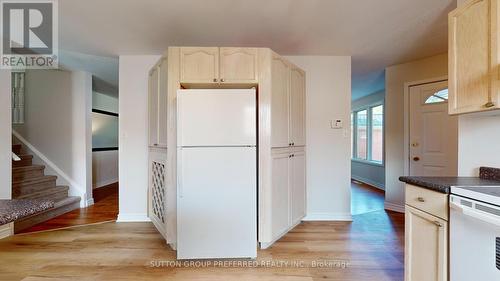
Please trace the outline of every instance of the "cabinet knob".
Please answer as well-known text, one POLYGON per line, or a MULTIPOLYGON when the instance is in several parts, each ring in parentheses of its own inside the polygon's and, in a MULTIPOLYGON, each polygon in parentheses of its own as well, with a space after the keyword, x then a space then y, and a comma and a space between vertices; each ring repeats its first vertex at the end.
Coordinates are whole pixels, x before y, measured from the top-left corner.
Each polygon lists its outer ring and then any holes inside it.
POLYGON ((287 144, 290 146, 293 144, 291 143, 287 144))
POLYGON ((294 142, 292 142, 292 146, 294 146, 294 142))
POLYGON ((217 82, 218 81, 216 77, 215 79, 214 77, 213 82, 217 82))
POLYGON ((490 108, 495 106, 496 105, 492 102, 489 102, 484 105, 486 108, 490 108))
POLYGON ((219 80, 222 82, 226 82, 225 81, 223 78, 219 80))
POLYGON ((423 197, 419 197, 418 196, 417 201, 421 202, 425 202, 425 199, 423 197))

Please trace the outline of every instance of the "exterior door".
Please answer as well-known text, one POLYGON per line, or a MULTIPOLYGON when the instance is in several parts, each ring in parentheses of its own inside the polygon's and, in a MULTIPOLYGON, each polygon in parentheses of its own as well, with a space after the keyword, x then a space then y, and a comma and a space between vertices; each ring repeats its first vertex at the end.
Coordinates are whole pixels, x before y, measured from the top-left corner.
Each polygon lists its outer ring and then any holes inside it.
POLYGON ((457 117, 448 115, 448 100, 447 81, 443 81, 410 87, 409 95, 410 105, 409 155, 410 159, 410 175, 415 176, 457 176, 458 135, 458 121, 457 117))

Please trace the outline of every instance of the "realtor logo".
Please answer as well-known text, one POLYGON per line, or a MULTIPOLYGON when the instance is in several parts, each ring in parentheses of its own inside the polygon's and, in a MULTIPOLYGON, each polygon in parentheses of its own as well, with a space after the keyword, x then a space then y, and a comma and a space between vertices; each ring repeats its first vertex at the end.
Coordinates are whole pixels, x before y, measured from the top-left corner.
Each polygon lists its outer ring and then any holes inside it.
POLYGON ((0 14, 2 18, 0 32, 1 36, 0 68, 7 69, 37 69, 58 68, 58 41, 57 0, 28 0, 24 1, 0 0, 0 14))

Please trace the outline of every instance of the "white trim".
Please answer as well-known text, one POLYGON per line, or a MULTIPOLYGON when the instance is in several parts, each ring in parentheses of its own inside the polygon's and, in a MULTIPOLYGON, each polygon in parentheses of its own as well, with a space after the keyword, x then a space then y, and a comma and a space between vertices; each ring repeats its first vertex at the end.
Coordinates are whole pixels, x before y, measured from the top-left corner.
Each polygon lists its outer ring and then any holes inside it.
POLYGON ((409 175, 410 169, 409 170, 410 162, 410 152, 409 148, 410 144, 410 131, 409 127, 410 115, 409 117, 410 112, 410 108, 409 97, 410 87, 421 85, 428 84, 445 81, 448 81, 448 75, 444 76, 428 79, 404 83, 404 175, 409 175))
POLYGON ((55 172, 57 176, 61 178, 69 184, 70 190, 70 194, 74 194, 81 197, 80 207, 87 207, 83 205, 87 202, 86 198, 87 198, 86 190, 80 186, 57 166, 42 153, 38 150, 30 143, 16 131, 17 130, 12 129, 12 134, 29 149, 29 151, 36 155, 43 163, 51 168, 55 172))
POLYGON ((385 167, 384 163, 382 162, 377 161, 373 160, 368 160, 356 158, 351 158, 351 161, 368 165, 376 166, 381 167, 385 167))
POLYGON ((354 180, 370 185, 379 189, 383 191, 385 191, 385 184, 383 183, 376 182, 371 180, 367 178, 362 177, 354 175, 351 175, 351 178, 354 180))
POLYGON ((151 222, 150 218, 148 217, 146 213, 131 213, 125 214, 121 213, 119 214, 118 215, 117 222, 151 222))
POLYGON ((303 221, 352 221, 352 215, 349 213, 309 213, 311 214, 307 214, 303 221))
POLYGON ((113 179, 109 179, 97 182, 93 184, 93 189, 97 189, 103 187, 113 184, 117 183, 120 180, 117 178, 111 178, 113 179))
POLYGON ((386 210, 402 213, 406 212, 405 211, 405 206, 385 201, 384 204, 384 209, 386 210))

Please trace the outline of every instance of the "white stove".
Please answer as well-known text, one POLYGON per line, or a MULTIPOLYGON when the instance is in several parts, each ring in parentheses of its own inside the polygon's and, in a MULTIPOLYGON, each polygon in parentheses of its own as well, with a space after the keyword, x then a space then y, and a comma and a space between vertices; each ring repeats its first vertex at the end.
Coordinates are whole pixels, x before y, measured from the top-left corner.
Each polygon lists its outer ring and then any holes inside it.
POLYGON ((463 186, 459 187, 451 187, 450 204, 450 281, 500 280, 500 186, 480 186, 468 187, 463 186))

